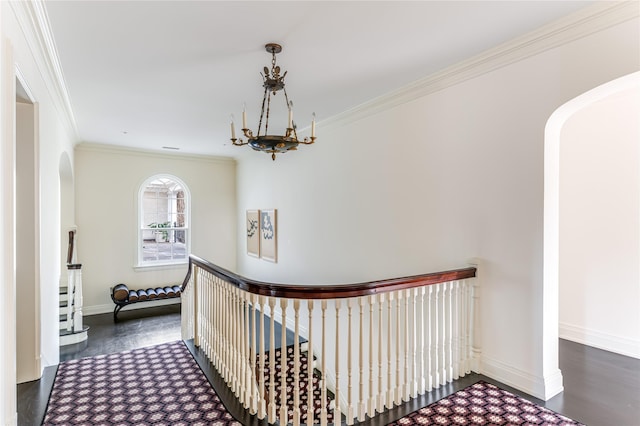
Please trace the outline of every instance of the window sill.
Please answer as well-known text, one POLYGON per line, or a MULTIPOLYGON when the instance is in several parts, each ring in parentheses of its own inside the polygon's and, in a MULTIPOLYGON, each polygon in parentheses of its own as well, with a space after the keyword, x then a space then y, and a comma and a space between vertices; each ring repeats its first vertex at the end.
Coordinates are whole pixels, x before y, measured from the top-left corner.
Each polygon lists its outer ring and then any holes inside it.
POLYGON ((142 272, 164 270, 173 270, 182 269, 186 266, 188 266, 188 260, 185 261, 173 263, 144 264, 138 264, 133 266, 134 271, 138 272, 142 272))

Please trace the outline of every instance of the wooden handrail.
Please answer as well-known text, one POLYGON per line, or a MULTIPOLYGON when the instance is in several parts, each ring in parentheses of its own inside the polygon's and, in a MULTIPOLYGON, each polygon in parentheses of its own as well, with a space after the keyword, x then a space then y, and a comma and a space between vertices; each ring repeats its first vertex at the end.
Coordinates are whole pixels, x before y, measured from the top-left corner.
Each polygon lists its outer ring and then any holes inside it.
POLYGON ((477 267, 470 267, 447 271, 390 279, 351 284, 323 285, 298 285, 269 283, 258 281, 243 277, 214 264, 195 255, 190 255, 188 272, 182 285, 182 291, 185 290, 190 278, 194 264, 201 268, 247 292, 259 295, 283 298, 300 299, 332 299, 356 297, 388 292, 471 278, 476 277, 477 267))
POLYGON ((66 262, 68 265, 72 263, 73 259, 74 249, 74 241, 75 231, 71 229, 68 233, 68 245, 67 262, 66 262))

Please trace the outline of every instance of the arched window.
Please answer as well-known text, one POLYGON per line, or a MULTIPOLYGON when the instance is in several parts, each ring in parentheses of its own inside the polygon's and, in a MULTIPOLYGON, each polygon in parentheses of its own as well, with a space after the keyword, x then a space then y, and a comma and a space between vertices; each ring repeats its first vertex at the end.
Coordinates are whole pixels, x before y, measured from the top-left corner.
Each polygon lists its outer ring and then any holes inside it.
POLYGON ((138 266, 145 266, 187 263, 190 246, 190 227, 189 223, 190 211, 190 197, 188 188, 180 179, 170 175, 155 175, 146 180, 139 189, 138 206, 139 215, 138 240, 138 266))

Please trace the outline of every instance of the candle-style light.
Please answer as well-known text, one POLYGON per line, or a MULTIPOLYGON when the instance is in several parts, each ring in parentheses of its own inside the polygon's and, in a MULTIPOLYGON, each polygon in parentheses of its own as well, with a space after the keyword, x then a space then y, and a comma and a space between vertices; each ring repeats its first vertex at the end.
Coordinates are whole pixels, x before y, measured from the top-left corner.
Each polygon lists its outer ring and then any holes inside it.
POLYGON ((234 117, 232 113, 231 118, 231 123, 230 121, 231 130, 232 140, 236 139, 235 134, 235 132, 234 117))
POLYGON ((311 137, 314 138, 315 136, 315 119, 316 115, 314 111, 312 115, 311 132, 311 137))
POLYGON ((247 105, 243 104, 242 122, 243 129, 246 129, 247 127, 247 121, 246 106, 247 105))
POLYGON ((231 140, 235 146, 249 145, 255 150, 270 153, 274 161, 276 154, 296 150, 299 144, 312 144, 316 141, 315 130, 315 112, 312 117, 311 127, 311 135, 302 139, 298 139, 297 130, 293 118, 293 102, 289 100, 285 87, 284 78, 287 73, 281 74, 280 67, 276 65, 276 54, 281 52, 282 47, 274 43, 265 44, 266 51, 272 54, 272 68, 264 67, 263 82, 264 92, 258 130, 256 135, 248 128, 247 121, 246 106, 243 104, 242 119, 242 132, 247 139, 246 142, 241 139, 236 138, 233 117, 231 123, 231 140), (275 96, 279 90, 283 91, 288 111, 288 124, 284 135, 268 135, 271 95, 275 96), (264 118, 264 133, 261 135, 263 120, 264 118))

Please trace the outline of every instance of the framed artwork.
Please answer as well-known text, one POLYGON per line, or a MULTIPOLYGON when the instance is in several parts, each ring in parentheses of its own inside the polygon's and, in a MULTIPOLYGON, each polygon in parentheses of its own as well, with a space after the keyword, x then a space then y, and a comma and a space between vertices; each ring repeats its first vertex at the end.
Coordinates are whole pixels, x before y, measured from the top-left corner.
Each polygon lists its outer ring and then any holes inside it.
POLYGON ((260 210, 246 210, 246 224, 247 246, 247 255, 260 258, 260 210))
POLYGON ((275 208, 270 210, 260 210, 260 257, 265 260, 273 262, 277 262, 277 211, 275 208))

